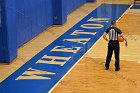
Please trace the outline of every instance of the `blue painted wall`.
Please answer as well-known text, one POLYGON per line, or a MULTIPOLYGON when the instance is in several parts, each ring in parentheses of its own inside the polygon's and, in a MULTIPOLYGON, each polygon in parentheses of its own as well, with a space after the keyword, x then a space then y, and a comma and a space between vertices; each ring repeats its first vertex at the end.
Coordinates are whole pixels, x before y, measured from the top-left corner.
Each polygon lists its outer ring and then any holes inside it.
POLYGON ((73 11, 85 3, 86 3, 86 0, 67 0, 67 14, 71 13, 73 11))
POLYGON ((1 54, 2 50, 3 42, 2 37, 3 39, 2 35, 1 24, 1 1, 0 3, 0 59, 2 59, 2 52, 1 54))
POLYGON ((1 44, 0 49, 0 53, 1 57, 0 58, 0 62, 2 61, 3 63, 3 61, 7 63, 8 63, 14 59, 15 57, 16 59, 17 53, 17 33, 15 27, 16 29, 15 25, 16 27, 15 20, 15 0, 0 0, 0 4, 2 9, 1 12, 1 25, 2 25, 0 34, 1 34, 2 37, 0 37, 1 39, 0 46, 1 44))
POLYGON ((3 39, 2 35, 1 26, 0 28, 0 59, 3 59, 2 52, 3 48, 2 50, 3 44, 3 42, 2 37, 3 39))
POLYGON ((88 2, 95 2, 97 0, 85 0, 88 2))
POLYGON ((52 0, 53 2, 52 1, 53 7, 53 24, 56 25, 60 25, 64 24, 67 20, 67 0, 52 0))
POLYGON ((53 24, 52 17, 52 0, 16 0, 16 25, 18 36, 18 46, 20 46, 32 39, 32 38, 36 36, 47 28, 51 26, 53 24))

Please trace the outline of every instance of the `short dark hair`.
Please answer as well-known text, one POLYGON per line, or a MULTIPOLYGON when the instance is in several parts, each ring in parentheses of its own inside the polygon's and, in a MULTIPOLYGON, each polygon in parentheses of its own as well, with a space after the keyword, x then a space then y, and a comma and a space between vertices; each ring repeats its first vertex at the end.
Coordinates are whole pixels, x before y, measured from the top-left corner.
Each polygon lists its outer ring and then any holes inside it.
POLYGON ((116 22, 116 20, 113 20, 111 23, 113 26, 116 22))

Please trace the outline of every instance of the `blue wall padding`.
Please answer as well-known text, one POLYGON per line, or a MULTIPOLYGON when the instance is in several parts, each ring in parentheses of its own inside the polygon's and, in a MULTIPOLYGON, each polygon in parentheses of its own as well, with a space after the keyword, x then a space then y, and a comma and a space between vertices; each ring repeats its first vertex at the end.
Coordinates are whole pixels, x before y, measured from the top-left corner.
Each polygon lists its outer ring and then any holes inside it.
POLYGON ((0 42, 1 40, 0 44, 1 42, 0 46, 1 44, 0 51, 0 61, 3 61, 7 63, 13 60, 17 55, 17 33, 15 27, 16 26, 15 21, 15 15, 16 17, 15 13, 16 15, 15 10, 15 0, 2 0, 1 3, 2 10, 1 13, 2 17, 1 15, 2 19, 1 18, 2 22, 2 26, 1 31, 0 35, 1 33, 0 42))
POLYGON ((53 2, 53 24, 56 25, 61 25, 65 23, 67 19, 67 1, 65 0, 52 0, 53 2))
POLYGON ((27 42, 36 36, 43 31, 49 27, 53 24, 52 17, 53 13, 52 15, 52 0, 16 0, 16 24, 18 36, 18 46, 20 46, 27 42))
POLYGON ((0 59, 2 59, 3 55, 2 57, 2 52, 3 42, 2 38, 3 39, 2 35, 1 24, 1 0, 0 2, 0 59))
POLYGON ((86 3, 86 0, 67 0, 67 14, 69 14, 76 9, 85 3, 86 3))
POLYGON ((3 40, 1 39, 3 39, 2 35, 2 31, 0 27, 0 60, 4 59, 3 58, 3 54, 2 56, 3 52, 3 40))
POLYGON ((17 55, 17 49, 24 44, 54 24, 57 25, 61 25, 65 23, 67 19, 67 15, 82 5, 88 1, 86 0, 0 0, 0 4, 2 7, 2 26, 0 29, 0 62, 2 62, 2 61, 7 63, 12 61, 17 55))
POLYGON ((85 0, 88 2, 95 2, 97 0, 85 0))

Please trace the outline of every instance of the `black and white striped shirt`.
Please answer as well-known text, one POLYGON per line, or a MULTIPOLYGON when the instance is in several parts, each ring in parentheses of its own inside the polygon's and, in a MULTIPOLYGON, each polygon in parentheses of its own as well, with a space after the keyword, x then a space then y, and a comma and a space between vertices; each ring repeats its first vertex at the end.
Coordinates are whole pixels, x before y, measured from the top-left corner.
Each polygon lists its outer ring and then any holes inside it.
POLYGON ((112 27, 108 28, 105 32, 109 34, 109 40, 114 40, 112 41, 117 40, 118 40, 118 34, 122 34, 122 31, 119 29, 115 27, 112 27))

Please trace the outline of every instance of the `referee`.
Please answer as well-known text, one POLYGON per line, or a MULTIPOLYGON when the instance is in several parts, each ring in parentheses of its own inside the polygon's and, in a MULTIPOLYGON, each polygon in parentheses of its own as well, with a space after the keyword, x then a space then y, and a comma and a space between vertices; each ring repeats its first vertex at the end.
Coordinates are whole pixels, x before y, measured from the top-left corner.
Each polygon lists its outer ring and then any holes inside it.
POLYGON ((116 27, 116 22, 114 19, 114 22, 113 20, 111 24, 113 25, 110 27, 104 32, 103 37, 106 41, 110 41, 109 42, 108 45, 108 53, 106 59, 106 63, 105 66, 107 71, 109 68, 110 63, 113 52, 114 50, 115 58, 115 71, 119 71, 120 69, 120 64, 119 66, 120 58, 119 57, 120 47, 118 39, 118 35, 122 36, 123 37, 125 42, 125 46, 129 45, 127 44, 127 40, 126 39, 122 33, 122 31, 116 27), (109 35, 109 40, 108 39, 108 38, 106 37, 108 33, 109 35))

